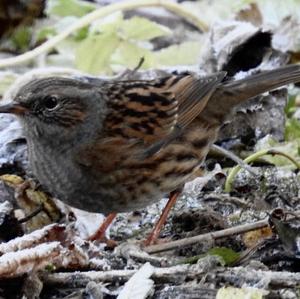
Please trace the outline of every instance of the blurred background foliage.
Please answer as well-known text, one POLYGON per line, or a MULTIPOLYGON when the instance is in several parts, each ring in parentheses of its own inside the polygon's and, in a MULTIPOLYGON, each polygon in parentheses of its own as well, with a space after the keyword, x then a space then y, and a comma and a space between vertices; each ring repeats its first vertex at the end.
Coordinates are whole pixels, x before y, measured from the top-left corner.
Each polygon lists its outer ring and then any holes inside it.
MULTIPOLYGON (((178 1, 181 7, 191 13, 205 24, 208 30, 200 30, 190 23, 188 19, 184 19, 161 8, 141 9, 134 12, 130 11, 118 11, 104 18, 97 19, 90 24, 74 32, 56 45, 50 52, 40 55, 35 59, 19 67, 9 67, 0 70, 0 94, 3 94, 10 84, 21 74, 33 68, 54 66, 73 68, 92 75, 113 75, 128 68, 134 69, 138 64, 141 58, 145 58, 141 69, 172 67, 180 69, 190 66, 201 68, 201 62, 211 35, 210 29, 214 24, 229 21, 242 20, 278 33, 279 38, 274 38, 272 46, 291 55, 292 62, 298 62, 300 55, 300 0, 287 0, 283 1, 265 0, 202 0, 200 1, 178 1)), ((47 0, 33 0, 29 1, 11 0, 0 0, 0 60, 24 53, 40 45, 59 34, 88 14, 106 5, 124 2, 120 1, 47 0)), ((286 144, 277 146, 283 147, 294 156, 299 157, 300 135, 300 115, 298 107, 300 103, 300 98, 297 91, 291 90, 286 112, 287 116, 285 138, 286 144)), ((257 149, 276 146, 276 142, 269 138, 257 145, 257 149)), ((270 157, 271 162, 281 164, 277 157, 270 157)))
MULTIPOLYGON (((56 46, 52 52, 44 59, 44 65, 69 66, 94 75, 105 74, 110 75, 125 68, 134 68, 142 57, 146 58, 142 68, 157 68, 165 66, 192 65, 199 63, 199 59, 206 43, 205 39, 208 35, 188 28, 188 33, 183 34, 167 26, 141 16, 135 16, 119 11, 103 19, 95 20, 92 24, 77 31, 56 46), (176 39, 176 35, 183 35, 176 39)), ((100 7, 103 1, 91 2, 80 0, 49 0, 15 1, 0 0, 0 27, 1 45, 0 49, 8 52, 21 53, 33 48, 60 33, 80 18, 100 7)), ((218 1, 205 0, 203 1, 182 1, 181 5, 195 15, 210 28, 213 23, 242 18, 254 22, 263 24, 267 28, 278 28, 285 17, 292 16, 300 20, 300 0, 277 1, 267 0, 254 1, 248 0, 226 0, 218 1)), ((300 38, 296 37, 296 47, 293 52, 300 50, 300 38)), ((105 1, 113 3, 122 1, 105 1)))

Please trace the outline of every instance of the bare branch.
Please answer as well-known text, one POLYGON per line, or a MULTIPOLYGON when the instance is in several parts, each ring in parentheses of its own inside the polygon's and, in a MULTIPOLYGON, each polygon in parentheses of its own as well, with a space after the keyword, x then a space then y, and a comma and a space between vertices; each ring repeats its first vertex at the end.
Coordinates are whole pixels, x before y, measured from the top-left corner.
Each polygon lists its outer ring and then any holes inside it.
POLYGON ((204 234, 178 240, 162 244, 155 245, 149 246, 144 248, 145 251, 149 253, 156 253, 170 250, 183 247, 194 244, 200 242, 219 239, 222 238, 243 233, 253 230, 262 228, 268 226, 268 220, 262 220, 252 223, 248 224, 244 224, 237 226, 218 231, 204 234))

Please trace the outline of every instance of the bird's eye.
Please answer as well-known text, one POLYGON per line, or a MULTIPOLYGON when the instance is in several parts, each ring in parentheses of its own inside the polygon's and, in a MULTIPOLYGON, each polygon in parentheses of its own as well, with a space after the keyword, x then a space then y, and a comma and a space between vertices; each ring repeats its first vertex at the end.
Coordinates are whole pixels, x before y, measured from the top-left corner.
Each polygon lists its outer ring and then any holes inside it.
POLYGON ((46 109, 51 110, 55 109, 57 107, 58 103, 58 99, 54 96, 47 96, 44 100, 44 105, 46 109))

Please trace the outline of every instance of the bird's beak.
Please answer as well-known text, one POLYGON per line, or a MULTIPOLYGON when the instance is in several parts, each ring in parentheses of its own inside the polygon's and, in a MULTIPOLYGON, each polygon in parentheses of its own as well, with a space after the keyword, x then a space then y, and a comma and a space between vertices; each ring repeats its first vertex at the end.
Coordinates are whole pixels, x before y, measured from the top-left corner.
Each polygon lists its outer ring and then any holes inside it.
POLYGON ((17 115, 24 115, 25 113, 28 109, 25 107, 17 103, 10 103, 8 104, 0 106, 0 113, 9 113, 17 115))

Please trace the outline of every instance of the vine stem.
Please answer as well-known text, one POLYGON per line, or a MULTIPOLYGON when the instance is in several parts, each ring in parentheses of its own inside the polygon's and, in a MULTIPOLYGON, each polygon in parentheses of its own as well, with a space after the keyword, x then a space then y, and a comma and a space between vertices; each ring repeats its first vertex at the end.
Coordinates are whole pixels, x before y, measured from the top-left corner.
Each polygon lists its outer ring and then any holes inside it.
POLYGON ((64 31, 50 39, 41 45, 37 47, 32 50, 20 55, 13 57, 0 60, 0 68, 18 65, 29 61, 35 58, 40 55, 48 52, 56 46, 56 45, 74 32, 90 24, 97 19, 102 18, 115 12, 122 10, 122 11, 136 8, 147 7, 162 7, 182 17, 187 21, 203 31, 208 31, 208 26, 195 15, 181 5, 175 3, 168 0, 133 0, 131 1, 126 1, 109 5, 98 9, 84 16, 64 30, 64 31))
MULTIPOLYGON (((292 162, 296 167, 296 168, 300 169, 300 163, 292 157, 289 155, 281 151, 279 151, 275 149, 266 149, 259 151, 251 155, 244 160, 245 163, 249 163, 252 162, 265 155, 280 155, 286 158, 292 162)), ((224 187, 225 192, 230 192, 232 183, 236 175, 239 171, 241 169, 240 165, 238 165, 233 168, 232 168, 227 177, 225 184, 225 189, 224 187)))

